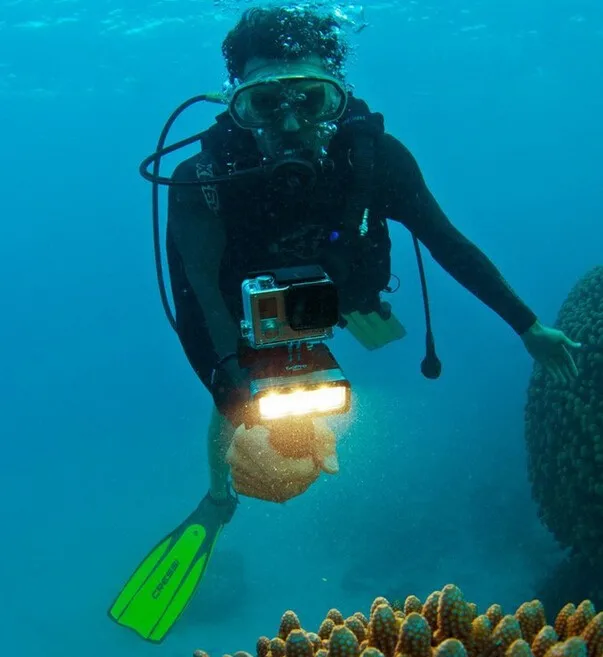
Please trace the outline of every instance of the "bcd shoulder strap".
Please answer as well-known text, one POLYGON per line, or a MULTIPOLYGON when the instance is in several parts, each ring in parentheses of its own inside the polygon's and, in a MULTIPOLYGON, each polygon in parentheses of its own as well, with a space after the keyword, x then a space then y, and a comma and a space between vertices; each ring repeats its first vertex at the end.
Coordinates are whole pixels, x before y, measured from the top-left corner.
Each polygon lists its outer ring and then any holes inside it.
POLYGON ((384 116, 380 113, 370 111, 366 102, 350 94, 345 114, 340 120, 337 138, 348 141, 349 147, 348 159, 352 169, 353 180, 344 218, 345 234, 344 239, 348 242, 356 242, 364 236, 368 228, 369 210, 373 186, 373 177, 376 139, 384 133, 384 116))

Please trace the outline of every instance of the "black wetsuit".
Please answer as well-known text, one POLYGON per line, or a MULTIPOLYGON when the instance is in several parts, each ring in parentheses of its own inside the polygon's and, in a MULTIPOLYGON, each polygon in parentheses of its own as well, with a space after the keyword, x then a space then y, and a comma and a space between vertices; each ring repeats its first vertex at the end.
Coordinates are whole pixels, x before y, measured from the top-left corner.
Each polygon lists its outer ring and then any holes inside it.
MULTIPOLYGON (((217 188, 220 207, 227 212, 229 203, 238 210, 227 221, 210 208, 216 198, 207 199, 198 187, 170 187, 167 251, 179 336, 188 359, 202 381, 209 389, 212 370, 223 353, 218 353, 207 326, 208 314, 218 312, 209 292, 219 291, 234 322, 240 321, 240 283, 250 270, 318 261, 317 253, 329 240, 338 217, 342 215, 346 197, 346 177, 326 174, 321 177, 312 196, 294 201, 281 199, 264 185, 251 181, 228 191, 228 186, 217 188), (211 274, 200 265, 209 257, 221 271, 211 274), (197 279, 196 288, 191 278, 191 271, 197 279), (188 229, 179 232, 179 227, 185 223, 188 229)), ((394 137, 385 132, 376 142, 371 216, 383 229, 380 237, 389 258, 389 238, 386 225, 387 219, 401 223, 421 241, 440 265, 463 286, 498 314, 520 335, 537 319, 535 315, 515 294, 489 259, 452 225, 426 186, 419 167, 410 152, 394 137)), ((198 171, 209 163, 209 155, 203 152, 179 164, 174 174, 176 180, 196 180, 198 171)), ((353 307, 354 299, 347 299, 353 307)))

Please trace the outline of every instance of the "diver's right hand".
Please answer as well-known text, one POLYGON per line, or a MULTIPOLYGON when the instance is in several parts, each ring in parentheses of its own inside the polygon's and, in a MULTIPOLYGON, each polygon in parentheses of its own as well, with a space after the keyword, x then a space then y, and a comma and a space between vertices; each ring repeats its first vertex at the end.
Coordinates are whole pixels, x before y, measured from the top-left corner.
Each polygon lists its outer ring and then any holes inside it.
POLYGON ((334 434, 323 421, 315 420, 310 424, 307 420, 302 423, 296 420, 276 423, 269 428, 265 426, 254 426, 248 429, 243 424, 237 428, 226 456, 227 461, 231 467, 233 486, 238 493, 259 499, 276 502, 284 502, 305 492, 321 473, 336 474, 339 469, 336 453, 336 440, 334 434))

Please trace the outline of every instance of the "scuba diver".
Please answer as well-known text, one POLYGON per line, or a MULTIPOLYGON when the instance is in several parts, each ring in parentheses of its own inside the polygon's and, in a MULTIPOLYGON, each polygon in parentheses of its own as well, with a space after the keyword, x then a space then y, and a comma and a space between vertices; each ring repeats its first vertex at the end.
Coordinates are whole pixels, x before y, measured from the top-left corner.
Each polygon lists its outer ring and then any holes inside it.
MULTIPOLYGON (((249 399, 249 372, 236 357, 242 316, 241 282, 253 271, 318 263, 337 286, 339 326, 349 331, 365 349, 377 349, 403 337, 406 332, 381 295, 391 290, 389 220, 405 225, 413 238, 419 263, 418 239, 446 272, 501 317, 520 338, 530 355, 562 383, 578 374, 570 350, 580 346, 559 331, 542 324, 532 310, 521 301, 489 259, 451 223, 430 192, 414 157, 399 140, 385 131, 383 115, 373 112, 349 90, 342 71, 348 50, 337 19, 308 8, 274 7, 247 9, 221 45, 230 81, 224 94, 206 95, 198 99, 228 103, 211 127, 198 135, 202 150, 179 164, 170 178, 158 179, 158 156, 176 149, 161 149, 145 162, 156 164, 153 180, 169 185, 166 248, 175 315, 174 326, 188 360, 214 401, 208 432, 209 490, 193 514, 155 546, 126 584, 109 611, 110 617, 151 642, 161 642, 187 605, 203 575, 221 529, 233 518, 238 494, 280 503, 302 494, 322 473, 335 474, 338 470, 334 433, 318 419, 313 420, 309 451, 277 449, 294 429, 287 423, 246 425, 244 412, 249 399)), ((423 375, 436 379, 440 372, 429 330, 423 375)))

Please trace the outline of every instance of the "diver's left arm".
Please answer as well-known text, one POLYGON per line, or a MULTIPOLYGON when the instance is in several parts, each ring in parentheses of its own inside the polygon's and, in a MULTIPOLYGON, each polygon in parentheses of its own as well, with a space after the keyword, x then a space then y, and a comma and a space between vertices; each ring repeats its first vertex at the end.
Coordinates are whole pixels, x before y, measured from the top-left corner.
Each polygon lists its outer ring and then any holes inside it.
POLYGON ((563 380, 577 375, 576 366, 567 348, 580 347, 561 332, 541 324, 534 313, 515 293, 489 258, 451 223, 427 187, 417 162, 409 151, 396 138, 386 134, 381 140, 378 151, 376 180, 382 180, 381 198, 385 199, 385 210, 389 218, 405 225, 427 248, 438 263, 457 281, 500 316, 522 339, 529 353, 546 367, 555 376, 563 380))

